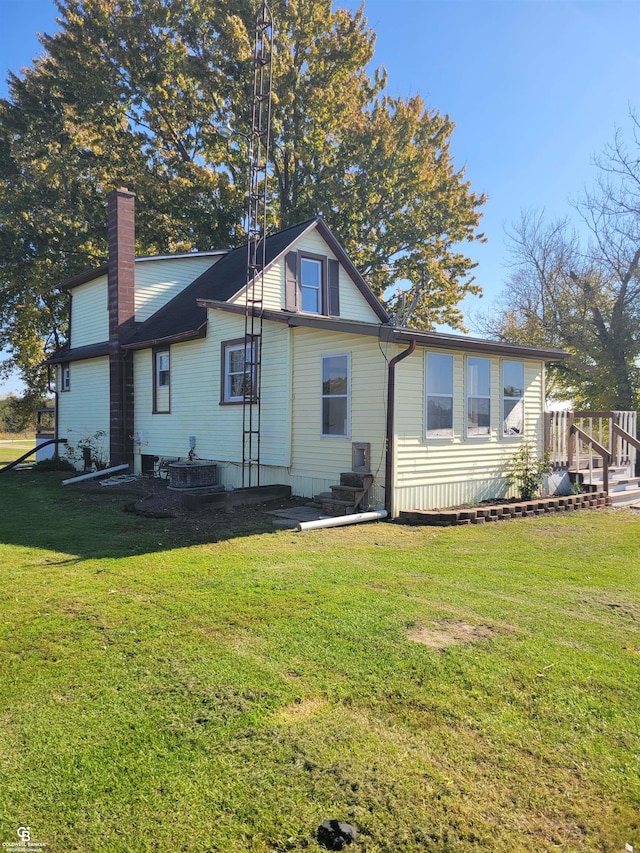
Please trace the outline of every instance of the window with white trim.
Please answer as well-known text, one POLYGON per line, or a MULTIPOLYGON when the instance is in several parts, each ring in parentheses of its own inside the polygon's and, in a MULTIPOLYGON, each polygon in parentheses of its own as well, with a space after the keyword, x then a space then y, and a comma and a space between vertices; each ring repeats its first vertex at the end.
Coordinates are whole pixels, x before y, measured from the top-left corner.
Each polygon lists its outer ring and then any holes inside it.
POLYGON ((162 350, 155 350, 153 354, 154 362, 154 390, 153 409, 154 413, 170 413, 170 352, 167 348, 162 350))
POLYGON ((254 356, 256 344, 248 345, 243 338, 232 341, 223 342, 223 359, 222 392, 221 403, 242 403, 244 399, 254 400, 255 378, 255 360, 254 356))
POLYGON ((301 256, 300 261, 300 278, 301 310, 306 313, 323 314, 323 264, 321 260, 309 257, 301 256))
POLYGON ((60 365, 60 390, 64 392, 70 391, 70 363, 64 363, 60 365))
POLYGON ((341 437, 345 438, 349 436, 350 401, 350 353, 322 356, 322 437, 341 437))
POLYGON ((467 437, 482 437, 490 435, 491 384, 491 364, 490 359, 481 357, 467 357, 467 437))
POLYGON ((524 363, 520 361, 512 361, 504 360, 502 364, 502 408, 503 436, 521 436, 524 431, 524 363))
POLYGON ((453 438, 453 355, 429 352, 426 355, 426 438, 453 438))

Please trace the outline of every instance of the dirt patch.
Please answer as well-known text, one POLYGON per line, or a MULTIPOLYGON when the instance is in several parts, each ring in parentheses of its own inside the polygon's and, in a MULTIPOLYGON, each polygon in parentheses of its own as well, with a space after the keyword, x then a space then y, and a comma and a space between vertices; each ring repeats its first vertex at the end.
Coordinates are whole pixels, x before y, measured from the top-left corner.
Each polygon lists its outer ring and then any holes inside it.
POLYGON ((184 545, 189 541, 214 541, 252 533, 269 532, 274 531, 273 518, 266 513, 270 510, 299 506, 308 503, 308 499, 297 498, 275 499, 262 504, 235 508, 231 513, 206 503, 197 508, 186 508, 183 498, 185 493, 168 489, 168 480, 142 477, 125 483, 109 486, 101 486, 99 480, 89 480, 74 484, 73 488, 83 491, 91 502, 118 501, 124 510, 148 518, 149 522, 163 525, 164 535, 170 537, 172 532, 184 545))
POLYGON ((294 703, 283 708, 278 712, 277 717, 278 722, 288 723, 307 719, 317 715, 325 709, 327 705, 326 700, 322 699, 309 698, 305 699, 298 703, 294 703))
POLYGON ((407 632, 408 639, 437 650, 443 649, 453 645, 464 645, 489 640, 495 636, 496 631, 489 626, 473 625, 460 620, 438 622, 431 626, 416 626, 407 632))

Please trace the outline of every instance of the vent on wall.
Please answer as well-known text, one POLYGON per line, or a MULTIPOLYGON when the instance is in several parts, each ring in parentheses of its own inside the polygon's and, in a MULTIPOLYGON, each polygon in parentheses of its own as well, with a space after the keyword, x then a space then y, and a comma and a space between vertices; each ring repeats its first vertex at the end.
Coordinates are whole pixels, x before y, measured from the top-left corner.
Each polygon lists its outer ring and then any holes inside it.
POLYGON ((359 473, 370 473, 370 448, 371 446, 369 442, 352 442, 352 471, 359 473))

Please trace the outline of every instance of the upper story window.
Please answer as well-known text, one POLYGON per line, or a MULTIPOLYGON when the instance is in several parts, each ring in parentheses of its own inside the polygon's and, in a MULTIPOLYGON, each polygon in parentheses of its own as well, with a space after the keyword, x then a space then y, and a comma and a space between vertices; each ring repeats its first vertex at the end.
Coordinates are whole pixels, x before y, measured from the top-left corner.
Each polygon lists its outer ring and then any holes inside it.
POLYGON ((426 436, 430 438, 453 438, 453 355, 428 352, 426 356, 426 436))
POLYGON ((285 258, 285 310, 336 317, 340 315, 340 266, 337 260, 326 256, 302 251, 288 252, 285 258))
POLYGON ((345 438, 349 436, 350 380, 350 355, 347 353, 335 355, 322 356, 322 437, 341 437, 345 438))
POLYGON ((502 364, 502 385, 503 389, 502 400, 503 436, 521 436, 524 431, 524 363, 520 361, 509 361, 505 360, 502 364))
POLYGON ((467 357, 467 437, 480 437, 490 435, 491 381, 491 363, 488 358, 476 357, 467 357))
POLYGON ((321 260, 304 257, 300 258, 300 276, 301 310, 306 313, 322 314, 323 290, 323 264, 321 260))
POLYGON ((256 343, 248 345, 243 338, 222 342, 222 373, 221 382, 222 386, 221 403, 241 403, 246 399, 255 400, 255 360, 254 356, 256 343))
POLYGON ((163 350, 155 350, 153 354, 154 366, 154 390, 153 409, 154 413, 170 413, 170 352, 167 348, 163 350))

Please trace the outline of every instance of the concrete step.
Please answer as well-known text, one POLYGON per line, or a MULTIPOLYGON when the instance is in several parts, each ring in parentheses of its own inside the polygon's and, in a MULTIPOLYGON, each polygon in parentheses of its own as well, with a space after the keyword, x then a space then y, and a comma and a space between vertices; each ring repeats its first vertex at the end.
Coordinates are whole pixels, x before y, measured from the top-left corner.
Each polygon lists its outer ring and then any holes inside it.
POLYGON ((340 473, 340 485, 355 487, 365 491, 372 485, 374 479, 372 474, 368 473, 346 472, 340 473))
POLYGON ((354 507, 357 505, 365 494, 365 490, 359 487, 342 485, 332 485, 331 488, 332 494, 334 498, 345 501, 350 501, 354 507))
POLYGON ((620 491, 609 491, 609 497, 613 505, 618 506, 629 504, 630 505, 640 503, 640 488, 628 489, 620 491))
POLYGON ((334 517, 349 515, 353 513, 354 509, 352 502, 333 498, 323 500, 321 504, 321 509, 323 514, 334 517))

